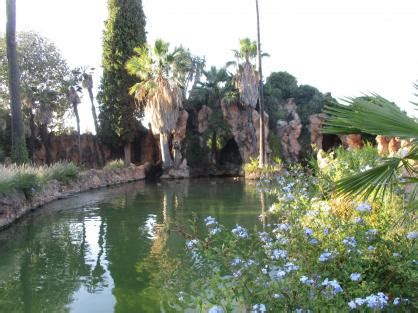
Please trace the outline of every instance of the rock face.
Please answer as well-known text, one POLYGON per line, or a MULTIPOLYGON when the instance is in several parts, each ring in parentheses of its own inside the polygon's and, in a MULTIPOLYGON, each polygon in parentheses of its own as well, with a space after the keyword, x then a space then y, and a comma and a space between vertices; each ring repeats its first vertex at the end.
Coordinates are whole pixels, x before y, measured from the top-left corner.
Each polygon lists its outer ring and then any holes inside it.
MULTIPOLYGON (((50 138, 50 151, 53 164, 54 163, 60 161, 71 161, 75 163, 80 164, 78 149, 78 142, 77 135, 73 134, 71 135, 64 135, 56 136, 52 135, 50 138)), ((82 164, 88 167, 97 168, 103 165, 101 150, 103 151, 105 161, 112 159, 112 152, 105 146, 99 144, 95 136, 90 134, 83 134, 81 137, 81 146, 82 164)), ((34 152, 34 160, 35 164, 40 165, 46 164, 47 159, 45 146, 43 144, 39 144, 34 152)))
POLYGON ((300 118, 296 110, 296 104, 291 97, 284 106, 285 111, 287 114, 286 120, 279 120, 277 123, 278 135, 281 141, 282 153, 284 158, 287 163, 298 162, 301 149, 301 147, 298 141, 303 126, 301 122, 300 118))
MULTIPOLYGON (((224 120, 229 124, 230 130, 237 145, 243 162, 249 162, 251 157, 255 157, 258 155, 259 139, 259 113, 254 109, 248 106, 244 108, 238 102, 228 103, 224 101, 221 104, 224 120)), ((266 137, 267 139, 268 131, 268 116, 265 112, 266 137)))
POLYGON ((363 143, 362 138, 360 134, 350 134, 348 135, 340 135, 339 137, 341 141, 344 148, 349 149, 360 149, 363 147, 363 143))
POLYGON ((201 109, 199 111, 197 116, 198 124, 197 126, 198 130, 199 133, 202 134, 208 129, 209 121, 210 118, 213 112, 213 110, 207 106, 205 105, 203 105, 201 109))
POLYGON ((187 164, 187 160, 183 156, 183 143, 186 136, 186 132, 188 119, 189 115, 186 110, 182 110, 179 115, 177 122, 176 127, 173 133, 172 150, 174 166, 173 168, 169 170, 169 177, 184 178, 189 177, 189 168, 187 164))
POLYGON ((111 170, 100 170, 92 169, 82 173, 78 179, 68 184, 64 184, 55 180, 49 181, 40 192, 38 192, 30 199, 27 200, 23 192, 17 192, 5 195, 0 194, 0 229, 12 223, 26 213, 47 203, 52 201, 85 191, 118 184, 145 179, 146 175, 152 166, 148 163, 140 166, 131 166, 126 168, 111 170))
POLYGON ((326 118, 326 115, 322 113, 318 113, 320 114, 314 114, 309 117, 310 125, 309 123, 310 140, 311 144, 316 146, 319 149, 323 149, 323 135, 321 132, 322 125, 326 118))

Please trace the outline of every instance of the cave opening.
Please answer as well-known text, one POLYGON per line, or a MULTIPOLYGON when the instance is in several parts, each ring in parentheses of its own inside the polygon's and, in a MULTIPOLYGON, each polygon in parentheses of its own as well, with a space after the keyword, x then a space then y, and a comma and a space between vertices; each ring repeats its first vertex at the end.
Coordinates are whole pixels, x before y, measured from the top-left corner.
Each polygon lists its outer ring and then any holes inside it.
POLYGON ((241 166, 243 163, 243 161, 240 154, 239 149, 237 144, 233 138, 231 138, 220 151, 219 164, 219 165, 224 166, 241 166))

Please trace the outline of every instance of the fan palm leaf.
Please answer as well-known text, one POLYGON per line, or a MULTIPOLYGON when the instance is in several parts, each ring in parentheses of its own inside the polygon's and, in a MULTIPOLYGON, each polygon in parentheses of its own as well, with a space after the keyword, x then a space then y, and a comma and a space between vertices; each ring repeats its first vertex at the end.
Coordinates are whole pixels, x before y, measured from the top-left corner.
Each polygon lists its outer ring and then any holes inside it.
POLYGON ((402 168, 407 176, 402 178, 405 183, 417 184, 417 171, 414 161, 418 160, 418 148, 417 144, 418 134, 418 123, 403 112, 393 103, 374 93, 372 97, 354 98, 345 99, 349 106, 343 105, 336 103, 326 106, 325 111, 328 115, 323 132, 330 134, 342 134, 367 133, 375 135, 381 135, 393 137, 398 137, 412 140, 412 146, 408 153, 402 157, 395 157, 384 160, 382 164, 367 171, 344 178, 336 182, 335 187, 335 191, 338 196, 351 196, 364 198, 382 196, 391 191, 398 178, 398 171, 402 168))

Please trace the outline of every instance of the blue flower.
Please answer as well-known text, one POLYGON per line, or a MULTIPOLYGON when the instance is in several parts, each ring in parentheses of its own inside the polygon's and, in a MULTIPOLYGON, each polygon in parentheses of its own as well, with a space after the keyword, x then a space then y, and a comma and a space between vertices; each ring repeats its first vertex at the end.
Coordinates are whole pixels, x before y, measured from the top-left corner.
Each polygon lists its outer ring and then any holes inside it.
POLYGON ((238 225, 236 225, 236 229, 235 227, 232 231, 232 233, 235 235, 240 238, 246 238, 248 237, 248 233, 246 229, 238 225))
POLYGON ((324 262, 330 260, 332 257, 332 253, 330 252, 325 252, 321 254, 319 258, 320 263, 321 262, 324 262))
POLYGON ((416 231, 414 231, 407 234, 407 239, 413 240, 414 239, 418 238, 418 232, 416 231))
POLYGON ((276 249, 272 251, 272 256, 270 257, 274 260, 278 260, 279 258, 284 259, 286 258, 287 254, 288 253, 284 250, 280 249, 276 249))
POLYGON ((348 247, 352 248, 356 247, 357 243, 355 238, 353 237, 347 237, 343 239, 343 243, 348 247))
POLYGON ((371 207, 370 204, 366 203, 359 203, 357 207, 355 208, 360 212, 369 212, 371 211, 371 207))
POLYGON ((210 216, 209 216, 204 219, 204 220, 207 227, 212 226, 216 226, 218 224, 215 218, 214 218, 210 216))
POLYGON ((304 233, 309 236, 312 236, 314 234, 314 230, 313 230, 310 228, 306 228, 308 227, 304 228, 304 233))
POLYGON ((359 273, 353 273, 350 275, 350 279, 353 281, 360 281, 361 279, 361 274, 359 273))

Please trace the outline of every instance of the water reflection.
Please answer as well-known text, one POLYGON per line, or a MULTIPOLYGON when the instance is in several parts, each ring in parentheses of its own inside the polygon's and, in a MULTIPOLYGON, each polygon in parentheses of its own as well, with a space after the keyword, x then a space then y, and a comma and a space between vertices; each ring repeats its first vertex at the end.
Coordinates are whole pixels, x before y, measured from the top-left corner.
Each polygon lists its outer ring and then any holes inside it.
POLYGON ((267 206, 268 199, 254 192, 254 187, 238 182, 222 180, 204 180, 202 181, 164 182, 160 186, 138 183, 104 191, 93 192, 57 202, 27 217, 9 229, 0 233, 0 312, 158 312, 162 306, 169 309, 170 295, 162 287, 166 286, 181 290, 187 289, 187 279, 175 281, 181 269, 187 266, 184 249, 184 240, 177 232, 173 232, 172 225, 182 224, 187 227, 194 211, 199 221, 211 214, 227 226, 242 225, 250 228, 267 206))

